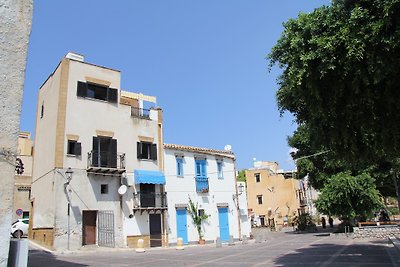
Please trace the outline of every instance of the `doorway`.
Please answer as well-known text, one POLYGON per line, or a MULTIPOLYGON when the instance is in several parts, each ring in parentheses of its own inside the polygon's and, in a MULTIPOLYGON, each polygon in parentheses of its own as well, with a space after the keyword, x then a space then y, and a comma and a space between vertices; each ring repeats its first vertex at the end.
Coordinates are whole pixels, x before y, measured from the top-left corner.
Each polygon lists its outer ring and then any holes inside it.
POLYGON ((161 215, 159 214, 149 214, 150 235, 150 247, 158 247, 162 246, 162 238, 161 219, 161 215))
POLYGON ((82 239, 83 245, 91 245, 96 244, 96 239, 97 225, 96 220, 97 222, 97 211, 88 210, 84 210, 82 214, 83 233, 83 237, 82 239))
POLYGON ((226 207, 218 207, 219 222, 220 228, 220 240, 224 242, 225 240, 225 242, 229 241, 230 237, 229 228, 228 212, 228 208, 226 207))

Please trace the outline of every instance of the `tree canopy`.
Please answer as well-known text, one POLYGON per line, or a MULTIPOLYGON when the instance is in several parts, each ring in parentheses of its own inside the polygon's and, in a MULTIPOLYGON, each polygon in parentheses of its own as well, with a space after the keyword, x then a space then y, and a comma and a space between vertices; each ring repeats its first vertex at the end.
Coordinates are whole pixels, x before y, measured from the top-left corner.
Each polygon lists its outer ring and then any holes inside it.
POLYGON ((284 23, 284 31, 268 57, 271 67, 277 65, 284 70, 278 80, 277 102, 281 113, 288 111, 294 114, 298 125, 306 125, 312 148, 332 150, 339 158, 351 161, 374 162, 378 159, 394 158, 400 156, 400 84, 397 80, 400 75, 400 0, 336 0, 329 6, 322 6, 307 14, 300 14, 297 19, 292 19, 284 23))
POLYGON ((326 214, 348 219, 358 216, 363 220, 374 211, 382 207, 379 194, 375 187, 374 180, 370 175, 364 173, 354 177, 347 172, 343 172, 332 176, 327 182, 325 186, 322 190, 315 204, 318 210, 326 214))

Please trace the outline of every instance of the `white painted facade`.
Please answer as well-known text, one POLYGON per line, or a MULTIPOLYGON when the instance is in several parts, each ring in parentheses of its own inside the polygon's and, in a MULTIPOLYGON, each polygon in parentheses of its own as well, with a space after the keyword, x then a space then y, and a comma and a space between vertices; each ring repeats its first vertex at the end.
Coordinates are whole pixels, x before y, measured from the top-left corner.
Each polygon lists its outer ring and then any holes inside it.
MULTIPOLYGON (((218 207, 228 207, 229 234, 236 240, 243 234, 249 236, 249 232, 246 225, 243 233, 239 234, 239 220, 244 223, 238 215, 235 168, 235 159, 234 154, 230 151, 213 150, 184 146, 164 144, 164 149, 164 171, 166 178, 166 188, 168 203, 168 223, 167 230, 169 243, 173 244, 177 242, 178 235, 177 224, 177 209, 184 209, 189 204, 189 196, 193 202, 198 204, 198 209, 204 209, 204 213, 210 215, 202 225, 205 242, 214 242, 220 235, 220 229, 219 212, 218 207), (208 192, 196 192, 196 180, 195 159, 205 159, 208 181, 208 192), (177 158, 183 159, 183 175, 177 176, 177 158), (218 177, 218 171, 217 162, 222 162, 222 177, 218 177)), ((199 239, 196 228, 188 211, 186 216, 187 226, 187 238, 188 243, 197 243, 199 239)))
POLYGON ((238 190, 239 208, 240 220, 241 228, 241 232, 242 236, 250 237, 251 231, 251 220, 250 216, 248 212, 247 193, 246 186, 246 182, 239 182, 238 180, 237 185, 238 190))
MULTIPOLYGON (((125 247, 129 236, 149 235, 149 212, 132 212, 134 193, 140 191, 140 186, 129 182, 126 193, 121 196, 117 191, 122 184, 128 184, 127 178, 136 170, 162 171, 162 111, 158 108, 150 109, 146 118, 131 115, 132 101, 140 105, 141 100, 121 96, 120 84, 121 73, 115 70, 83 62, 83 56, 77 57, 70 53, 57 67, 41 87, 38 95, 32 190, 33 210, 32 227, 38 237, 44 229, 52 229, 54 240, 52 244, 42 240, 43 244, 55 250, 78 249, 84 244, 83 211, 97 211, 95 244, 99 243, 99 211, 111 211, 113 215, 114 242, 116 247, 125 247), (91 169, 95 152, 94 147, 94 137, 98 138, 101 147, 100 140, 113 139, 116 143, 118 157, 116 166, 110 167, 111 171, 104 168, 91 169), (117 90, 117 100, 113 102, 87 97, 78 96, 77 90, 78 82, 92 83, 117 90), (158 159, 138 159, 137 150, 138 143, 144 140, 157 146, 158 159), (70 141, 80 142, 81 152, 78 156, 68 152, 70 141), (69 184, 66 173, 69 167, 73 173, 69 184), (72 209, 68 216, 68 198, 72 209)), ((157 193, 163 190, 163 185, 155 185, 157 193)), ((96 152, 102 157, 95 160, 104 159, 100 152, 96 152)))

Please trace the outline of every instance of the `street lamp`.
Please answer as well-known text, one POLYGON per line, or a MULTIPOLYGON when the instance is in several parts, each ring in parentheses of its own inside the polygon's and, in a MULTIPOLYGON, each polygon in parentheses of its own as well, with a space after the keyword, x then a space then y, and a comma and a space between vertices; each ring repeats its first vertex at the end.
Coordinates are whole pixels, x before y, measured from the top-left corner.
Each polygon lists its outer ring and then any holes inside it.
POLYGON ((67 184, 69 184, 72 179, 72 176, 73 172, 71 168, 72 167, 68 167, 68 168, 65 173, 67 181, 67 184))
POLYGON ((242 184, 241 183, 238 187, 238 195, 241 195, 244 191, 244 185, 242 184))

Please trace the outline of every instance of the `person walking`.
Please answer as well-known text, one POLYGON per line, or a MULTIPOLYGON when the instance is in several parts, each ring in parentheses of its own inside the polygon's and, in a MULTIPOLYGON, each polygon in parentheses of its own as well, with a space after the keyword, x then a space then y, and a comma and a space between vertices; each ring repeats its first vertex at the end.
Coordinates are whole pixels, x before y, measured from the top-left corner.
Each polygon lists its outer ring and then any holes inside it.
POLYGON ((322 222, 322 226, 325 230, 326 226, 326 222, 325 217, 322 217, 321 222, 322 222))
POLYGON ((331 228, 333 228, 333 221, 332 217, 329 217, 328 221, 331 228))

